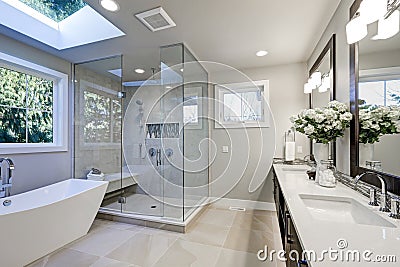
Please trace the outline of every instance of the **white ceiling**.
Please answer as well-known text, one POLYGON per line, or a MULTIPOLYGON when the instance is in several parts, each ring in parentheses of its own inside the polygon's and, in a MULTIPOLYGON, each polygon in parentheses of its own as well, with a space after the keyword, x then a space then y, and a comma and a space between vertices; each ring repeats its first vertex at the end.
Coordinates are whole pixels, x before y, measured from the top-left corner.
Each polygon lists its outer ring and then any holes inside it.
POLYGON ((151 67, 157 67, 159 60, 159 46, 184 42, 200 60, 220 62, 240 69, 276 65, 306 61, 322 34, 341 0, 289 0, 285 1, 271 0, 144 0, 117 0, 122 8, 116 13, 108 12, 101 8, 98 0, 84 0, 91 6, 127 34, 123 37, 60 51, 54 49, 2 27, 0 32, 15 38, 72 62, 80 62, 107 56, 119 54, 124 54, 124 65, 128 79, 146 79, 151 72, 151 67), (149 30, 132 15, 158 6, 162 6, 175 22, 176 27, 154 33, 149 30), (262 58, 256 57, 255 52, 259 50, 266 50, 270 53, 262 58), (133 73, 134 68, 145 68, 146 74, 138 75, 133 73))

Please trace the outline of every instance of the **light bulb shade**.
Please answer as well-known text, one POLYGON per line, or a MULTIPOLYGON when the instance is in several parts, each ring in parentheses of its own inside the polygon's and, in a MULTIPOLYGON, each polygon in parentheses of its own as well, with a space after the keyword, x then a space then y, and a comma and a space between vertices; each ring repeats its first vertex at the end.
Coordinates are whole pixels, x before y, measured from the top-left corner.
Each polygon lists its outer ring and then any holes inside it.
POLYGON ((310 77, 308 80, 308 83, 310 87, 312 90, 316 89, 316 86, 318 85, 316 85, 314 80, 310 77))
POLYGON ((314 89, 320 86, 321 84, 322 75, 321 72, 318 71, 314 72, 311 76, 311 85, 313 86, 313 90, 314 89))
POLYGON ((325 76, 322 80, 321 86, 318 89, 318 91, 322 93, 323 92, 327 92, 330 88, 330 78, 329 76, 325 76))
POLYGON ((363 39, 368 33, 368 29, 367 24, 364 23, 361 19, 361 17, 357 17, 353 19, 346 25, 347 44, 352 44, 357 42, 363 39))
POLYGON ((308 82, 304 84, 304 92, 305 94, 309 94, 312 93, 313 88, 312 87, 309 82, 308 82))
POLYGON ((360 16, 361 20, 366 24, 370 24, 384 17, 388 10, 387 1, 388 0, 363 0, 360 5, 360 10, 359 8, 360 16))
POLYGON ((395 10, 391 15, 391 16, 386 19, 383 18, 379 20, 378 25, 378 34, 371 39, 375 40, 379 40, 388 39, 392 37, 398 33, 400 29, 400 12, 399 10, 395 10))

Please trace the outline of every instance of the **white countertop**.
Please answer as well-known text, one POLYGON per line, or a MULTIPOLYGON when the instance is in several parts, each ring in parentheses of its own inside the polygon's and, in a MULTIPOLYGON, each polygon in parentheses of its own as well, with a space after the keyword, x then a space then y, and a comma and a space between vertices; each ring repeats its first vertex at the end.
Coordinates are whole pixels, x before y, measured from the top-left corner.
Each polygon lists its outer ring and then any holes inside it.
POLYGON ((279 183, 301 243, 304 250, 312 250, 316 252, 318 256, 325 250, 333 249, 344 252, 352 250, 356 250, 360 251, 362 256, 364 251, 368 250, 374 253, 369 257, 374 260, 376 255, 395 255, 397 259, 397 263, 383 263, 371 262, 367 263, 361 259, 361 262, 330 261, 329 256, 325 256, 326 260, 323 262, 311 262, 311 267, 328 266, 400 266, 400 220, 396 220, 389 217, 388 213, 378 212, 379 207, 373 207, 368 205, 368 198, 338 182, 337 188, 326 188, 316 185, 314 181, 310 180, 305 172, 295 171, 289 171, 293 169, 304 169, 308 167, 303 165, 289 165, 273 164, 279 183), (393 228, 351 223, 341 223, 318 219, 312 216, 309 210, 304 203, 298 194, 352 198, 370 210, 392 223, 395 227, 393 228), (342 250, 338 249, 337 243, 339 239, 344 239, 348 242, 348 247, 342 250))

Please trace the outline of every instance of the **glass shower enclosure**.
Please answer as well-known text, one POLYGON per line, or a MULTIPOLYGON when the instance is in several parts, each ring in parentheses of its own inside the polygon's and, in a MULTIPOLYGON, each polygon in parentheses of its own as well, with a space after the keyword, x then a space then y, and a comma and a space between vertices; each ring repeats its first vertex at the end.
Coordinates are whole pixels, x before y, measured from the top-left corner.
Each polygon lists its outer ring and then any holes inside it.
POLYGON ((77 178, 109 181, 107 192, 102 204, 102 212, 109 212, 131 217, 150 216, 154 218, 183 222, 208 198, 209 191, 208 154, 209 121, 208 116, 208 73, 183 43, 160 48, 160 62, 156 72, 147 80, 140 83, 124 80, 123 70, 130 67, 122 64, 122 55, 74 65, 75 84, 74 100, 74 173, 77 178))

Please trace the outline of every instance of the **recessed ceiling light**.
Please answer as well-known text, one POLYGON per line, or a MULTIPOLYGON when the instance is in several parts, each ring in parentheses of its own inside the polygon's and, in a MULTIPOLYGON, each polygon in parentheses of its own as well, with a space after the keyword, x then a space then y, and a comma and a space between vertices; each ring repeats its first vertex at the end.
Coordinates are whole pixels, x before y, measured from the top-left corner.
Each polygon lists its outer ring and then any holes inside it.
POLYGON ((170 86, 166 86, 166 89, 172 89, 172 87, 170 86))
POLYGON ((262 57, 267 55, 268 53, 268 52, 264 50, 261 50, 256 53, 256 54, 258 57, 262 57))
POLYGON ((139 69, 135 69, 135 72, 139 74, 143 74, 145 71, 145 70, 138 68, 139 69))
POLYGON ((119 5, 116 1, 112 0, 100 0, 100 3, 103 8, 109 11, 110 11, 114 12, 119 10, 120 9, 119 5))
POLYGON ((180 71, 183 72, 184 70, 185 69, 181 68, 180 71))

